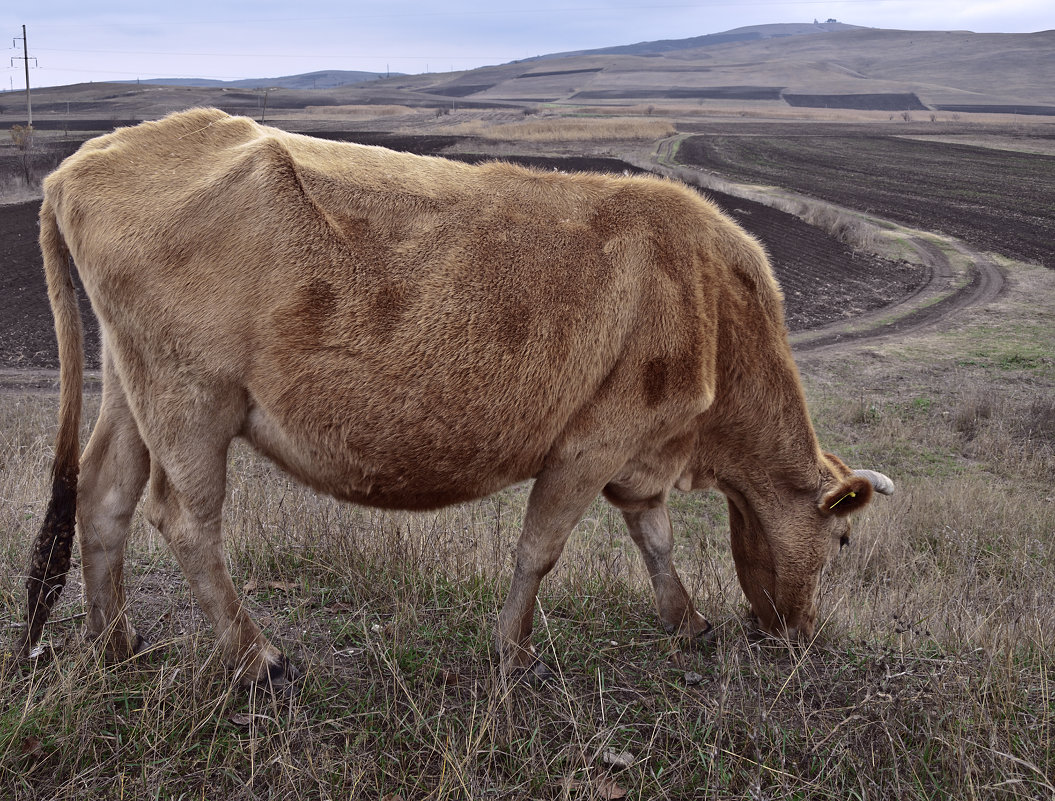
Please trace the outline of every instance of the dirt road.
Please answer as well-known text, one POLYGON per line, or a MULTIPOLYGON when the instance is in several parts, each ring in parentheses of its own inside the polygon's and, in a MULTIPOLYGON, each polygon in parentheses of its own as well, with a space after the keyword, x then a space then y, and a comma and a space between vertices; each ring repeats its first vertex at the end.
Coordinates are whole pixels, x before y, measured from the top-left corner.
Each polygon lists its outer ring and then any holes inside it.
MULTIPOLYGON (((999 296, 1004 286, 1004 274, 989 256, 961 242, 948 238, 915 233, 907 241, 916 254, 915 261, 923 267, 925 277, 915 290, 893 301, 888 305, 833 322, 798 331, 791 329, 791 342, 796 353, 831 351, 848 346, 898 337, 933 326, 973 305, 989 303, 999 296), (955 266, 950 251, 955 255, 955 266)), ((674 167, 673 156, 683 136, 674 136, 660 142, 652 157, 658 171, 669 171, 674 167)), ((852 209, 835 206, 836 211, 850 211, 882 229, 894 226, 890 221, 852 209)), ((693 169, 679 163, 679 172, 693 169)), ((781 191, 781 197, 794 197, 793 193, 781 191)), ((735 191, 735 184, 722 183, 735 191)))

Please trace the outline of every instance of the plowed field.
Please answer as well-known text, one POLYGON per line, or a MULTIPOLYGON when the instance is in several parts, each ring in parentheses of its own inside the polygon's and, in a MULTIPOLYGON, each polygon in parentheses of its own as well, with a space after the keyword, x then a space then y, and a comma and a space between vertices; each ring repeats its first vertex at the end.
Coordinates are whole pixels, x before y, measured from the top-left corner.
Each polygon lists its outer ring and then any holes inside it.
MULTIPOLYGON (((713 192, 706 193, 768 248, 778 280, 785 291, 788 327, 793 331, 802 331, 882 307, 912 293, 927 277, 920 267, 854 252, 850 248, 790 215, 753 202, 713 192)), ((53 368, 59 365, 37 237, 38 201, 0 206, 0 368, 53 368)), ((640 171, 627 163, 610 158, 570 158, 510 157, 516 161, 545 169, 613 171, 640 171)), ((98 368, 98 327, 82 292, 82 314, 85 320, 87 366, 98 368)), ((386 146, 423 152, 430 149, 412 137, 405 142, 388 139, 386 146)))
POLYGON ((948 234, 981 249, 1055 268, 1052 246, 1055 236, 1055 157, 938 142, 909 140, 891 136, 749 136, 697 135, 683 141, 676 158, 685 165, 712 170, 746 182, 778 186, 918 228, 948 234))

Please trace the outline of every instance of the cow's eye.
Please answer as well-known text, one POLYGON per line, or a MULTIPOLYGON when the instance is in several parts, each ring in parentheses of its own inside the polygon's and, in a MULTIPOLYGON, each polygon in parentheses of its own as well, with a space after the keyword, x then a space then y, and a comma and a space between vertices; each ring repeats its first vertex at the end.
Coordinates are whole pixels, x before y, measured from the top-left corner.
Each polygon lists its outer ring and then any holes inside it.
POLYGON ((840 538, 840 550, 850 544, 850 539, 849 534, 843 534, 840 538))

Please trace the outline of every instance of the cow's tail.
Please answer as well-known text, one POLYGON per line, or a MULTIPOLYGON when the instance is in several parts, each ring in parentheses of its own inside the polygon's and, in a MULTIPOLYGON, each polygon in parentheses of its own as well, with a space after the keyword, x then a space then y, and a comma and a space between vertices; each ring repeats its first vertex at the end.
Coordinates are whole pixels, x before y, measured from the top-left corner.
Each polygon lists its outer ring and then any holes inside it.
POLYGON ((75 529, 80 446, 79 437, 84 359, 82 323, 71 272, 69 251, 60 231, 52 205, 45 199, 40 211, 40 241, 49 296, 53 314, 60 356, 60 395, 59 422, 52 473, 52 492, 44 520, 32 549, 26 585, 28 592, 27 627, 19 651, 28 656, 40 639, 45 622, 66 581, 75 529))

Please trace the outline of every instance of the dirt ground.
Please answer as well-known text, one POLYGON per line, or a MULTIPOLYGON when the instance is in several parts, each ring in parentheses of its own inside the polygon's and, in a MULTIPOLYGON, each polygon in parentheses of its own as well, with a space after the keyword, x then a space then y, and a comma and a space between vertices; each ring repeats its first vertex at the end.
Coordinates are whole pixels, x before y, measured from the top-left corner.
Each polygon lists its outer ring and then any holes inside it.
MULTIPOLYGON (((847 246, 793 216, 757 203, 710 191, 706 194, 766 246, 785 294, 789 330, 804 331, 886 306, 916 291, 928 276, 919 266, 851 251, 847 246)), ((37 238, 39 201, 0 205, 0 368, 56 368, 58 360, 37 238)), ((591 157, 573 158, 526 156, 509 159, 544 169, 589 170, 619 173, 640 170, 618 159, 591 157)), ((407 151, 425 153, 442 150, 451 144, 451 137, 398 137, 377 135, 372 142, 407 151)), ((87 361, 90 369, 99 367, 98 327, 82 292, 82 313, 85 323, 87 361)), ((459 155, 464 160, 477 161, 494 157, 459 155)), ((363 142, 365 136, 344 134, 341 138, 354 137, 363 142)))
MULTIPOLYGON (((37 237, 39 200, 17 204, 0 206, 0 368, 52 368, 58 366, 57 349, 37 237)), ((99 340, 97 324, 82 290, 80 296, 86 337, 85 343, 90 368, 98 367, 99 340)))
POLYGON ((778 135, 775 128, 758 136, 700 135, 686 138, 676 154, 682 164, 705 168, 746 182, 778 186, 883 217, 914 228, 951 235, 980 250, 993 251, 1012 258, 1053 267, 1051 247, 1055 226, 1051 212, 1055 199, 1055 158, 1049 155, 989 148, 949 142, 887 135, 834 135, 811 126, 795 136, 778 135))

